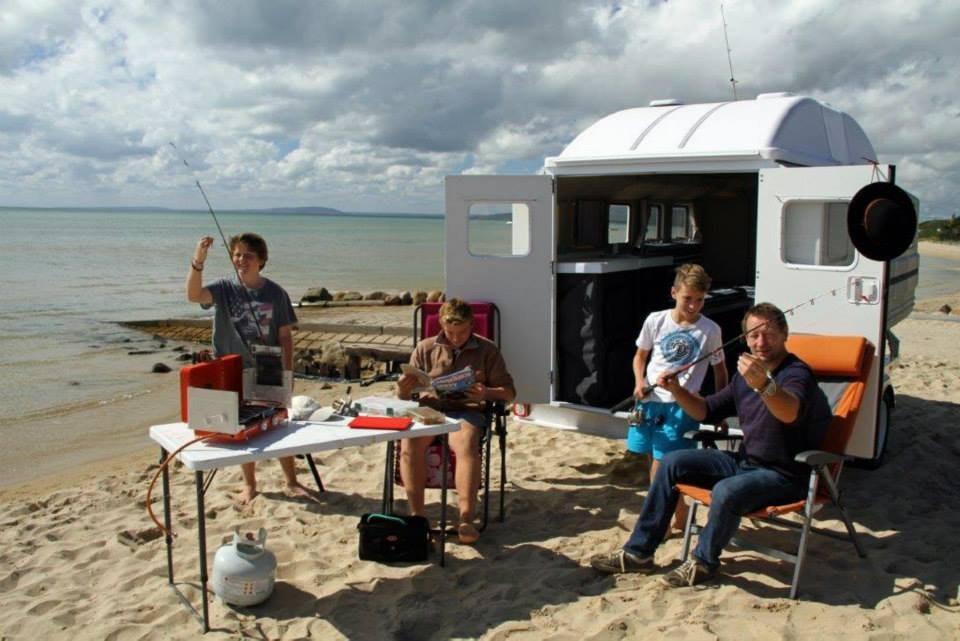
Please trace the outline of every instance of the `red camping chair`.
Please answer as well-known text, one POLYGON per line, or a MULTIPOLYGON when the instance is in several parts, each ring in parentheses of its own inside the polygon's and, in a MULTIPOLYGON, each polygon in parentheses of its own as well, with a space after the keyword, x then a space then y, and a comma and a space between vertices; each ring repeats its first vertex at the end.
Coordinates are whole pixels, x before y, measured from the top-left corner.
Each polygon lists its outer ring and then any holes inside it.
MULTIPOLYGON (((852 543, 861 559, 866 556, 847 512, 841 502, 837 487, 844 462, 849 458, 843 454, 853 430, 861 404, 874 355, 874 347, 864 337, 790 334, 786 348, 810 366, 831 403, 833 418, 819 450, 804 451, 794 459, 810 466, 808 491, 806 499, 783 505, 767 506, 744 516, 755 522, 767 522, 801 531, 794 551, 786 551, 735 538, 732 543, 739 547, 749 548, 795 565, 790 592, 790 599, 796 599, 807 545, 808 534, 812 532, 852 543), (846 535, 812 526, 814 512, 827 503, 837 507, 846 530, 846 535), (802 516, 801 522, 783 519, 779 516, 795 512, 802 516)), ((682 561, 688 558, 692 533, 699 531, 699 527, 694 525, 697 509, 701 505, 711 505, 710 489, 679 483, 676 488, 680 493, 693 499, 684 534, 682 561)), ((705 431, 689 434, 712 448, 718 435, 705 431)))
MULTIPOLYGON (((505 484, 506 478, 506 427, 507 411, 504 401, 490 401, 485 403, 483 410, 487 428, 481 442, 481 487, 483 494, 483 505, 482 520, 479 530, 484 531, 489 519, 491 463, 491 443, 495 435, 498 441, 500 457, 499 523, 504 521, 505 484)), ((473 332, 500 345, 500 315, 496 305, 488 302, 469 302, 473 315, 473 332)), ((424 339, 440 334, 439 312, 442 302, 429 302, 418 305, 414 312, 413 332, 415 344, 424 339)), ((427 474, 427 488, 440 488, 442 479, 439 470, 441 463, 436 463, 437 470, 433 470, 427 474)), ((442 461, 441 443, 438 439, 429 448, 427 454, 428 466, 433 461, 442 461)), ((448 486, 453 484, 456 462, 455 454, 450 450, 447 471, 448 486)), ((396 449, 395 482, 402 486, 399 470, 400 447, 396 449)))

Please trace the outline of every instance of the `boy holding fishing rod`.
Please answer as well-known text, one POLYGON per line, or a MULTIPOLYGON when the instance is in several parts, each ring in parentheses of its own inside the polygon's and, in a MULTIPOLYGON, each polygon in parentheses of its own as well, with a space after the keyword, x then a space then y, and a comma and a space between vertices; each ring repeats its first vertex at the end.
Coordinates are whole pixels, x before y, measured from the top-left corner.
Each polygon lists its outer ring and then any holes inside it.
MULTIPOLYGON (((203 286, 202 273, 209 249, 215 240, 209 236, 203 236, 197 243, 186 280, 187 300, 198 303, 205 309, 215 307, 213 338, 214 355, 218 357, 230 354, 241 354, 246 369, 255 367, 252 346, 256 344, 281 348, 284 387, 292 393, 293 347, 292 332, 297 320, 290 298, 283 288, 260 274, 268 259, 267 243, 258 234, 245 233, 231 237, 227 244, 236 278, 222 278, 203 286)), ((293 457, 280 457, 280 461, 288 492, 306 499, 317 500, 316 494, 297 480, 293 457)), ((247 505, 258 493, 255 475, 255 463, 242 464, 244 486, 236 501, 238 505, 247 505)))
MULTIPOLYGON (((701 265, 685 264, 677 268, 670 296, 676 301, 673 308, 651 313, 646 319, 636 342, 637 350, 633 360, 633 369, 635 380, 634 397, 637 401, 627 438, 627 452, 614 471, 615 476, 626 477, 631 470, 634 474, 641 470, 653 480, 663 456, 670 451, 692 448, 694 443, 682 435, 688 431, 698 429, 699 423, 684 412, 670 391, 655 385, 661 374, 691 365, 676 376, 678 383, 689 391, 698 392, 706 375, 707 360, 713 368, 715 389, 722 389, 729 381, 724 359, 720 326, 700 313, 712 281, 701 265), (711 357, 695 364, 701 355, 712 353, 711 357)), ((683 531, 688 506, 681 500, 677 505, 672 528, 683 531)))

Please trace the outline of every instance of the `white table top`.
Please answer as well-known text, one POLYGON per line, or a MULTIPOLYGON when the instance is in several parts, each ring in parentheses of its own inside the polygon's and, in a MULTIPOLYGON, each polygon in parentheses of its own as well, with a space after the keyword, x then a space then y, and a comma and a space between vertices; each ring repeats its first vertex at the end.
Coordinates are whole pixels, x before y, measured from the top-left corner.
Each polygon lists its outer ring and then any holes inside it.
MULTIPOLYGON (((377 443, 414 437, 433 436, 458 431, 461 423, 454 420, 441 424, 425 425, 416 422, 407 430, 354 429, 347 426, 351 418, 347 417, 323 422, 287 421, 287 424, 245 441, 234 443, 219 443, 201 442, 190 445, 177 456, 187 468, 196 471, 208 470, 260 460, 377 443)), ((149 437, 168 452, 172 452, 197 436, 184 422, 150 426, 149 437)))

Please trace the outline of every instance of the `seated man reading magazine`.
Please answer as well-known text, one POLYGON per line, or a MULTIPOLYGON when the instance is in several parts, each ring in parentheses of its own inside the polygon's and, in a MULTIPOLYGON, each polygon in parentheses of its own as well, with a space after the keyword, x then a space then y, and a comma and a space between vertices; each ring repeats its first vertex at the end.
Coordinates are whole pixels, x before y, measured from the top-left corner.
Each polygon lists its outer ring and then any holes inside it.
MULTIPOLYGON (((473 333, 473 315, 469 304, 460 299, 451 299, 443 304, 439 310, 440 334, 418 343, 409 364, 426 373, 434 385, 420 395, 421 403, 444 412, 447 416, 461 421, 461 430, 450 435, 449 442, 457 458, 455 485, 458 494, 459 514, 458 536, 462 543, 474 543, 480 535, 473 523, 480 481, 479 443, 486 426, 482 405, 484 401, 511 401, 515 394, 513 380, 495 343, 473 333), (447 394, 437 390, 438 378, 452 375, 453 383, 469 377, 465 369, 472 370, 474 382, 457 393, 447 394)), ((403 439, 401 443, 401 472, 411 515, 425 516, 424 491, 426 480, 426 451, 433 437, 403 439)), ((415 372, 406 371, 397 382, 398 398, 409 399, 416 390, 423 388, 423 380, 415 372)))

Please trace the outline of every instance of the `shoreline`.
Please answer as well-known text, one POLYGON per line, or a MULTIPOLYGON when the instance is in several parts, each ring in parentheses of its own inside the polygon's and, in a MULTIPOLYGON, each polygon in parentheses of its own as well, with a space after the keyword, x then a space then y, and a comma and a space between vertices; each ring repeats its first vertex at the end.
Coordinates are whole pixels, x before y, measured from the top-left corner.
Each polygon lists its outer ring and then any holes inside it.
POLYGON ((948 259, 960 261, 960 243, 953 243, 922 240, 918 242, 918 251, 922 256, 926 255, 931 257, 948 259))
MULTIPOLYGON (((145 425, 179 421, 179 382, 170 372, 149 395, 151 403, 144 407, 143 397, 124 400, 101 410, 99 416, 86 421, 107 426, 96 434, 69 433, 60 439, 58 453, 48 461, 47 452, 38 456, 39 461, 31 464, 29 478, 22 480, 0 480, 0 503, 15 497, 54 491, 64 485, 95 479, 99 474, 112 473, 118 467, 126 468, 141 463, 155 446, 149 442, 143 429, 145 425), (95 448, 90 448, 89 444, 99 438, 105 439, 95 448), (103 442, 112 444, 103 448, 103 442)), ((929 337, 923 338, 923 326, 940 329, 956 324, 958 314, 926 313, 919 311, 921 301, 916 312, 895 327, 895 332, 903 343, 911 342, 929 358, 935 358, 939 349, 931 344, 929 337)), ((330 400, 344 394, 347 387, 356 385, 355 381, 314 380, 296 377, 294 394, 305 394, 330 400)), ((389 383, 375 383, 363 389, 365 395, 374 395, 377 388, 389 394, 393 385, 389 383)), ((959 293, 949 298, 960 301, 959 293)))

